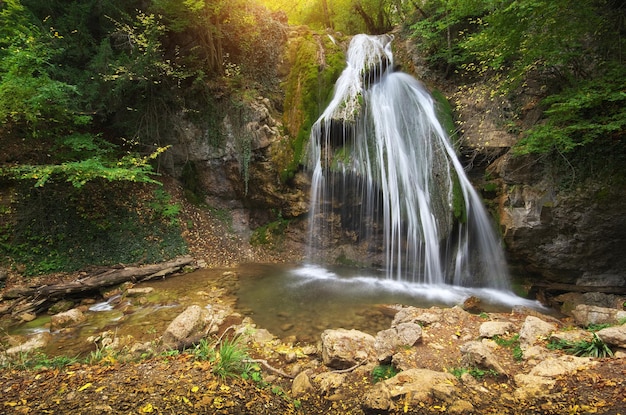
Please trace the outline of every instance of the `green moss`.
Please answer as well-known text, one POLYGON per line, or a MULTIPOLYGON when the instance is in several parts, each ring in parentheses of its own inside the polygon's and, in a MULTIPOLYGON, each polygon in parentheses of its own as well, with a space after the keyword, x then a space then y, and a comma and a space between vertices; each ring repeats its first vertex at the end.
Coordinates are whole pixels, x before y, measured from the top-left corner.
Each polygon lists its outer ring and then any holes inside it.
POLYGON ((453 111, 452 107, 446 97, 441 92, 437 90, 432 90, 431 95, 435 101, 435 108, 438 120, 439 120, 447 134, 451 138, 452 142, 456 142, 457 136, 457 132, 454 120, 453 111))
POLYGON ((455 172, 452 176, 453 180, 453 198, 452 202, 454 219, 455 218, 461 223, 467 223, 467 213, 465 205, 465 202, 461 186, 458 178, 455 172))
POLYGON ((281 168, 281 178, 284 182, 292 178, 302 161, 305 146, 310 136, 312 126, 331 98, 334 84, 345 65, 345 56, 342 49, 330 41, 327 36, 321 34, 317 40, 313 34, 309 34, 300 38, 291 45, 288 58, 292 63, 292 68, 284 86, 286 92, 284 107, 284 123, 288 134, 292 137, 289 144, 291 156, 281 168), (323 43, 324 53, 324 66, 318 61, 319 43, 323 43))

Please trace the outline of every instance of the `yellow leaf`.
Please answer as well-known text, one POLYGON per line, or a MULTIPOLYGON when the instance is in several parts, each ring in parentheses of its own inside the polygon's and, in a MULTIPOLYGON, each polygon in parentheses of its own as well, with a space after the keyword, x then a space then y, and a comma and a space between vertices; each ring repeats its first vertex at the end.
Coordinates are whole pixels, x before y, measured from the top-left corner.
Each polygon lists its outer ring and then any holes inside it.
POLYGON ((106 387, 107 386, 102 386, 98 388, 94 391, 98 393, 103 391, 106 387))
POLYGON ((13 401, 9 401, 11 402, 4 402, 4 406, 7 406, 14 407, 18 405, 18 403, 13 401))
POLYGON ((147 403, 147 404, 143 406, 140 410, 141 413, 152 413, 154 410, 154 408, 152 404, 151 403, 147 403))
POLYGON ((78 391, 83 391, 91 387, 92 386, 93 386, 91 382, 89 382, 79 388, 78 391))
POLYGON ((194 386, 191 388, 191 392, 195 393, 199 391, 199 387, 198 386, 194 386))

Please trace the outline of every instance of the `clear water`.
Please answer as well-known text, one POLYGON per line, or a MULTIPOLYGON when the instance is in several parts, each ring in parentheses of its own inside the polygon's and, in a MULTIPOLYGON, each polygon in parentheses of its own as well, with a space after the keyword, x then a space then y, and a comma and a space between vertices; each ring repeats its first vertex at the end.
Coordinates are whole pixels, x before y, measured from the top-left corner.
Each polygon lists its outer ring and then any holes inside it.
POLYGON ((422 84, 407 74, 393 71, 392 36, 357 35, 353 38, 348 51, 347 66, 335 85, 335 95, 312 129, 307 155, 308 167, 312 176, 309 255, 314 260, 328 252, 339 229, 352 227, 360 242, 369 239, 381 254, 385 278, 421 284, 509 289, 509 277, 501 246, 479 197, 467 177, 444 130, 438 120, 434 101, 422 84), (466 213, 466 221, 454 221, 455 199, 466 213))
POLYGON ((390 306, 397 305, 421 307, 450 307, 462 304, 470 296, 480 298, 482 310, 489 312, 510 312, 514 306, 524 306, 540 310, 546 310, 536 301, 522 298, 510 292, 488 288, 468 288, 443 284, 439 285, 407 282, 387 279, 383 271, 360 269, 344 267, 325 267, 310 264, 291 265, 244 264, 238 271, 240 278, 240 289, 238 295, 238 307, 261 327, 281 338, 293 336, 298 340, 307 341, 319 339, 322 330, 335 328, 358 329, 372 334, 390 327, 393 313, 390 306))

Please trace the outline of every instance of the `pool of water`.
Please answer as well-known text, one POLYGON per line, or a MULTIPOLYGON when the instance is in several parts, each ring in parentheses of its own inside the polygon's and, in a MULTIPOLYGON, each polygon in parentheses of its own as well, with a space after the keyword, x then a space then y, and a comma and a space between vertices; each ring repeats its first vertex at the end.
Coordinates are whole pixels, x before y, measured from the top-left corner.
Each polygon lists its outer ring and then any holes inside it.
POLYGON ((257 324, 282 338, 293 336, 298 340, 308 341, 318 338, 323 329, 334 328, 358 329, 373 334, 389 327, 392 317, 389 305, 397 304, 420 307, 450 307, 462 304, 468 297, 473 296, 481 299, 481 308, 488 312, 510 312, 514 306, 520 305, 538 309, 544 309, 538 302, 520 297, 513 293, 481 288, 467 288, 444 285, 424 285, 386 279, 380 272, 373 270, 342 267, 325 267, 317 265, 283 265, 245 264, 238 269, 240 285, 238 296, 238 307, 253 318, 257 324))

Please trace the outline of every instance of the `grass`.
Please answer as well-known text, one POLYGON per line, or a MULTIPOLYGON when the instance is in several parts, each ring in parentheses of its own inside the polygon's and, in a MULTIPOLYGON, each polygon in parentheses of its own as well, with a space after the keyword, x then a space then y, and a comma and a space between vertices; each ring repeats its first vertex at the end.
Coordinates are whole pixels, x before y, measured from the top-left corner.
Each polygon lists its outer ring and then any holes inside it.
POLYGON ((613 352, 606 343, 599 338, 595 332, 593 332, 593 336, 590 341, 584 340, 574 342, 560 339, 548 343, 547 348, 551 350, 563 350, 564 352, 578 356, 585 356, 599 358, 613 356, 613 352))

